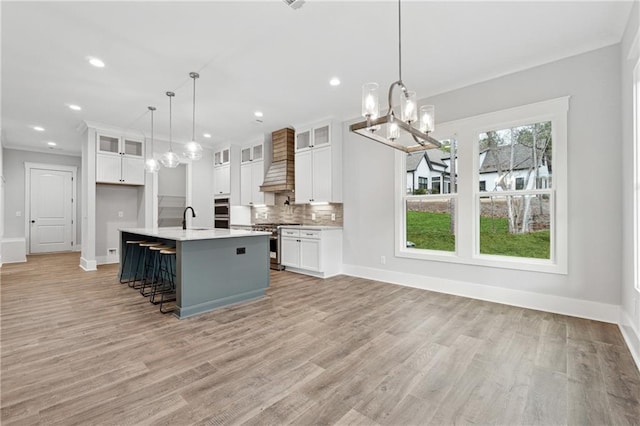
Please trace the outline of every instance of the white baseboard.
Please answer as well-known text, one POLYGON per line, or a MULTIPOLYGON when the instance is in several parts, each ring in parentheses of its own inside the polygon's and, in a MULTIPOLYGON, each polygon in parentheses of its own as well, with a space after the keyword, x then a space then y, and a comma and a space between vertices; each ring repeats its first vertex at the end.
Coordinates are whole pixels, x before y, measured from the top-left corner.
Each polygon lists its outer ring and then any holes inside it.
POLYGON ((344 264, 343 269, 344 274, 354 276, 438 292, 537 310, 601 321, 618 324, 620 317, 620 306, 585 300, 498 287, 474 284, 469 282, 457 281, 399 272, 344 264))
POLYGON ((2 261, 4 263, 13 263, 26 262, 26 240, 22 237, 17 238, 3 238, 0 242, 0 246, 2 261))
POLYGON ((85 271, 96 271, 97 269, 97 264, 96 260, 91 260, 81 257, 80 260, 80 268, 84 270, 85 271))
POLYGON ((640 371, 640 330, 638 330, 631 317, 624 309, 621 309, 619 327, 639 371, 640 371))

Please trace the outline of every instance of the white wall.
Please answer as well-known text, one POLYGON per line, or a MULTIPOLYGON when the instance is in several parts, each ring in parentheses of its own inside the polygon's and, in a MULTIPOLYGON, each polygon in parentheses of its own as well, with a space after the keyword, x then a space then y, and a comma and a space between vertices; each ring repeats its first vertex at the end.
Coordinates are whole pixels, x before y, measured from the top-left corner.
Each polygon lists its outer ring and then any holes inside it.
POLYGON ((25 216, 29 212, 25 212, 25 162, 70 166, 78 167, 77 179, 78 197, 76 204, 76 215, 78 219, 76 225, 76 240, 73 245, 78 247, 81 241, 81 224, 82 220, 81 211, 82 198, 81 193, 81 157, 10 149, 5 148, 3 157, 5 182, 4 227, 4 237, 8 238, 25 237, 25 216), (21 212, 21 217, 16 216, 16 212, 21 212))
MULTIPOLYGON (((529 292, 543 301, 562 298, 587 301, 582 305, 602 310, 591 317, 611 317, 620 301, 622 230, 619 221, 621 214, 621 192, 612 189, 620 187, 621 148, 620 45, 615 45, 432 97, 424 102, 436 105, 438 122, 444 122, 568 95, 571 96, 568 123, 569 242, 569 274, 561 275, 400 258, 394 258, 394 150, 349 132, 346 124, 343 130, 344 178, 344 256, 345 272, 357 275, 374 275, 398 282, 409 281, 414 285, 425 288, 433 288, 436 281, 446 291, 447 283, 461 283, 466 292, 480 298, 484 295, 513 293, 512 290, 529 292), (603 157, 610 172, 605 179, 594 179, 590 172, 596 163, 602 165, 603 157), (381 256, 385 256, 386 264, 381 264, 381 256)), ((557 306, 570 306, 570 299, 557 306)))
POLYGON ((140 211, 144 209, 142 199, 144 192, 144 187, 134 186, 96 184, 96 234, 95 255, 98 264, 119 262, 118 251, 109 255, 109 249, 119 249, 119 228, 135 228, 143 225, 139 221, 140 211), (122 217, 118 216, 122 211, 122 217))
POLYGON ((634 184, 633 155, 633 70, 640 56, 640 46, 636 45, 635 49, 631 49, 639 30, 639 20, 640 8, 638 2, 635 2, 621 45, 621 56, 622 78, 621 86, 622 100, 622 149, 621 154, 622 206, 621 219, 623 232, 622 243, 621 305, 622 309, 621 328, 630 347, 636 358, 636 362, 640 365, 640 294, 634 287, 634 252, 633 235, 634 231, 633 220, 633 202, 634 184))

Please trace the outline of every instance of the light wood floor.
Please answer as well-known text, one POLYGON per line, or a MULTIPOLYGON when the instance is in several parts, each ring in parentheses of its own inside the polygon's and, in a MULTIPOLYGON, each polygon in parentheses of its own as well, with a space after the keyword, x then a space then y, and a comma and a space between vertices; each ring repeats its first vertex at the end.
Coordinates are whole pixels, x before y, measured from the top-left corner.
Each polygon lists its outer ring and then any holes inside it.
POLYGON ((80 271, 78 254, 30 256, 27 264, 4 265, 1 270, 1 424, 94 424, 109 425, 132 424, 271 424, 409 425, 466 423, 495 424, 640 424, 640 376, 616 326, 607 324, 446 295, 345 276, 322 280, 286 272, 273 272, 268 298, 184 320, 164 315, 134 291, 117 283, 115 266, 100 267, 96 273, 80 271))

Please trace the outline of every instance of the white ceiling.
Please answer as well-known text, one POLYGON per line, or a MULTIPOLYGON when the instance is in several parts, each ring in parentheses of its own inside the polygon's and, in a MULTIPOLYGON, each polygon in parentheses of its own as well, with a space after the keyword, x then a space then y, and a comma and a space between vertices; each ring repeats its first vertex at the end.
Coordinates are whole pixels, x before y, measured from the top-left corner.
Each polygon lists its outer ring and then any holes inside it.
MULTIPOLYGON (((382 100, 389 84, 397 79, 397 2, 380 1, 333 1, 309 0, 297 11, 278 0, 255 1, 155 2, 1 2, 2 72, 2 137, 4 146, 47 150, 46 141, 57 141, 56 152, 79 153, 82 140, 76 129, 86 120, 149 133, 150 123, 147 106, 156 105, 155 134, 169 135, 167 89, 177 92, 173 104, 173 141, 188 141, 191 137, 192 107, 192 82, 188 72, 198 71, 196 127, 197 139, 207 146, 222 142, 242 143, 254 140, 271 131, 329 116, 344 120, 359 115, 361 83, 372 81, 380 83, 382 100), (100 57, 107 66, 98 70, 87 63, 86 56, 100 57), (330 87, 328 80, 335 75, 343 81, 339 87, 330 87), (258 109, 264 112, 263 124, 256 123, 253 113, 258 109), (65 104, 79 104, 83 111, 73 112, 65 104), (32 125, 44 126, 46 132, 34 132, 32 125), (201 137, 205 131, 214 135, 210 140, 201 137)), ((547 62, 620 42, 632 5, 631 1, 509 2, 404 1, 403 6, 403 81, 421 98, 547 62)))

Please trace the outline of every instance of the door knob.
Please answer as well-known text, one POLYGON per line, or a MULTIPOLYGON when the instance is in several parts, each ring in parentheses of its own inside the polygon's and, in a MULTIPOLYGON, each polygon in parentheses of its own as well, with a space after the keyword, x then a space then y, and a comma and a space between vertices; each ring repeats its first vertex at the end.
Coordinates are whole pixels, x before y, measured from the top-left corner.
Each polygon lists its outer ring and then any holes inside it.
POLYGON ((35 223, 36 221, 35 220, 31 220, 31 223, 35 223))

